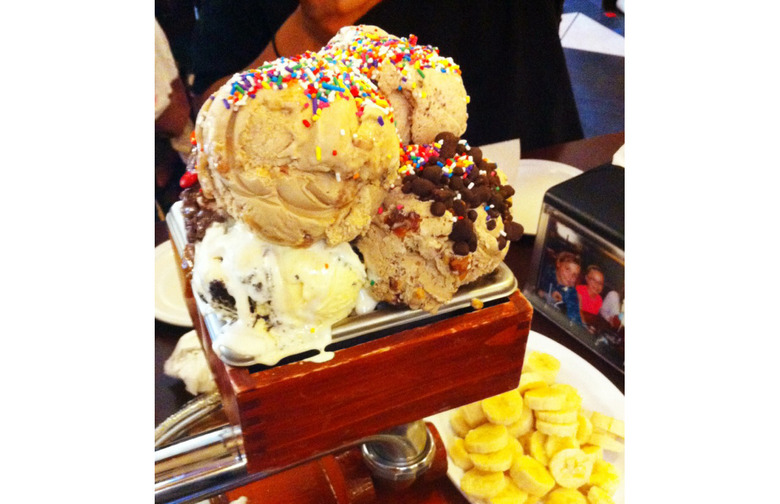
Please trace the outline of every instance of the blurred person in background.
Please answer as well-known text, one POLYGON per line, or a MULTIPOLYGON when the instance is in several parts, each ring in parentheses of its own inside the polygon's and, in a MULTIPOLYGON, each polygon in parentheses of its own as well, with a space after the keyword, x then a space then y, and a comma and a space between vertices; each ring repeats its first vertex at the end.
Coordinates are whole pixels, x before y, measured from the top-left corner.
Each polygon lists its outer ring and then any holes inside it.
POLYGON ((584 138, 558 33, 562 5, 561 1, 451 0, 256 0, 202 0, 198 5, 191 57, 195 110, 236 72, 257 67, 280 56, 294 56, 307 50, 318 51, 344 26, 360 24, 376 25, 389 33, 401 37, 416 35, 420 44, 438 47, 442 56, 450 57, 460 66, 465 87, 471 99, 468 109, 468 128, 463 137, 475 146, 519 138, 524 151, 557 143, 584 138))
POLYGON ((184 172, 188 156, 191 149, 190 135, 193 129, 193 124, 188 93, 170 49, 166 36, 159 23, 155 19, 155 198, 158 205, 158 211, 166 212, 172 203, 178 200, 179 192, 178 179, 184 172))

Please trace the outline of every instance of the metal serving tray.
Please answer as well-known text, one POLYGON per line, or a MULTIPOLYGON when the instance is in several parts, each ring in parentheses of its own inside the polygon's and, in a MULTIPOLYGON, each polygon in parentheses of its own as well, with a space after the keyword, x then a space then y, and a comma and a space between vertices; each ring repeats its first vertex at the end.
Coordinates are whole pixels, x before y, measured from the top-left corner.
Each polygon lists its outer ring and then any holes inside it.
MULTIPOLYGON (((507 298, 518 289, 517 279, 503 261, 494 272, 468 285, 462 286, 455 295, 452 300, 440 307, 437 314, 432 314, 423 310, 394 306, 381 302, 373 312, 362 315, 350 316, 334 325, 332 331, 332 343, 326 347, 324 351, 334 351, 372 339, 429 323, 473 309, 472 300, 477 299, 486 305, 494 304, 507 298)), ((166 221, 173 243, 181 257, 187 242, 184 221, 181 211, 182 201, 173 205, 166 217, 166 221)), ((213 341, 218 340, 215 336, 219 335, 224 324, 205 302, 194 295, 199 310, 213 341)), ((226 364, 245 367, 255 366, 259 370, 267 367, 253 362, 235 361, 226 356, 215 346, 214 351, 226 364)), ((297 356, 289 357, 279 363, 282 364, 311 357, 311 354, 301 354, 297 356)))

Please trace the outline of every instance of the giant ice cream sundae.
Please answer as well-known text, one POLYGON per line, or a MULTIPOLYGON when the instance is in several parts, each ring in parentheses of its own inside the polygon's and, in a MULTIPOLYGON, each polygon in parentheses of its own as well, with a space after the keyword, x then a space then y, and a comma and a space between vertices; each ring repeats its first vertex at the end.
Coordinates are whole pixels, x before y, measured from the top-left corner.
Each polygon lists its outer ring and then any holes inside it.
POLYGON ((460 137, 466 129, 466 95, 457 65, 428 46, 417 46, 415 38, 395 38, 375 27, 345 27, 322 51, 281 58, 236 75, 207 101, 197 116, 191 165, 183 179, 182 210, 189 242, 184 260, 190 260, 193 291, 225 322, 219 344, 271 366, 284 357, 312 349, 321 350, 329 343, 332 325, 352 315, 370 312, 381 302, 434 312, 460 288, 495 270, 506 254, 508 242, 522 236, 522 227, 512 221, 509 209, 514 191, 498 167, 460 137))

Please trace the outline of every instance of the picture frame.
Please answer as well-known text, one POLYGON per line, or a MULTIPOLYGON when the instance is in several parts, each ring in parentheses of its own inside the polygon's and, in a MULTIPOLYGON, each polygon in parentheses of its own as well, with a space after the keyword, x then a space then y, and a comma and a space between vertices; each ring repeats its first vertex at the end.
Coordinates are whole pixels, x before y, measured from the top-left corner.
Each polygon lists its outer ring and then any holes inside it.
POLYGON ((622 239, 615 243, 604 236, 610 233, 598 233, 583 223, 591 222, 580 215, 572 215, 571 206, 562 211, 562 205, 555 205, 555 199, 545 197, 542 208, 531 260, 531 268, 523 293, 535 309, 618 370, 624 373, 625 337, 625 255, 622 239))

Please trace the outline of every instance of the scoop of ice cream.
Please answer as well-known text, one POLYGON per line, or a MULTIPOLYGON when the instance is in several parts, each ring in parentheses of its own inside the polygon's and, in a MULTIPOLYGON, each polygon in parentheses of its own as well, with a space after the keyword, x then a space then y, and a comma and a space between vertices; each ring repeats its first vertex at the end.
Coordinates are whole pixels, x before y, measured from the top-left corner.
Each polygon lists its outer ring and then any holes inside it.
POLYGON ((377 208, 387 189, 397 178, 399 139, 394 127, 392 109, 368 78, 341 63, 312 53, 291 58, 281 58, 256 69, 236 75, 207 101, 199 112, 195 130, 198 178, 206 196, 212 198, 234 218, 242 221, 268 241, 289 246, 307 246, 323 238, 331 245, 352 240, 369 225, 369 213, 377 208))
POLYGON ((479 149, 470 147, 452 134, 442 134, 432 145, 408 145, 402 156, 403 185, 390 190, 367 233, 357 241, 357 246, 363 256, 374 297, 380 300, 433 312, 451 299, 460 286, 470 283, 495 270, 508 251, 508 241, 520 239, 523 227, 513 222, 509 210, 514 189, 505 184, 506 178, 496 165, 483 158, 479 149))
POLYGON ((467 104, 469 100, 461 76, 460 68, 452 59, 440 56, 437 47, 418 45, 416 37, 400 38, 389 34, 375 26, 362 25, 343 27, 321 52, 329 57, 345 61, 350 66, 357 68, 371 79, 394 108, 396 128, 403 143, 430 144, 440 131, 449 131, 459 136, 465 132, 467 124, 467 104))
POLYGON ((163 370, 166 375, 183 380, 187 391, 193 395, 212 392, 216 390, 216 384, 207 363, 205 355, 201 347, 196 331, 193 330, 182 336, 178 341, 171 355, 165 362, 163 370))
POLYGON ((237 353, 255 357, 258 362, 271 366, 287 356, 313 349, 322 350, 331 340, 331 326, 349 315, 356 306, 366 282, 365 269, 358 256, 347 242, 331 247, 321 240, 304 249, 273 244, 262 240, 242 222, 214 223, 208 228, 202 241, 196 245, 193 272, 194 290, 227 322, 217 341, 237 353))

